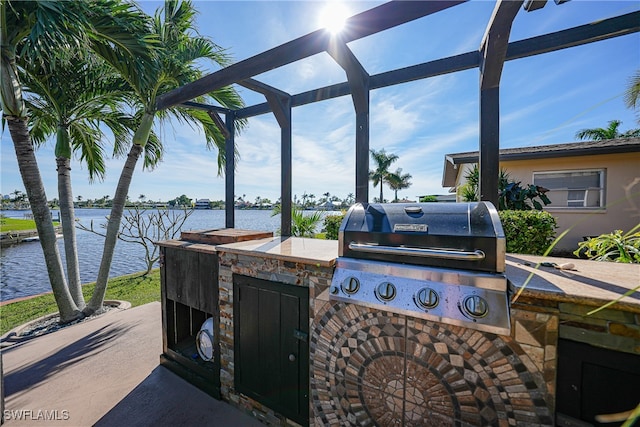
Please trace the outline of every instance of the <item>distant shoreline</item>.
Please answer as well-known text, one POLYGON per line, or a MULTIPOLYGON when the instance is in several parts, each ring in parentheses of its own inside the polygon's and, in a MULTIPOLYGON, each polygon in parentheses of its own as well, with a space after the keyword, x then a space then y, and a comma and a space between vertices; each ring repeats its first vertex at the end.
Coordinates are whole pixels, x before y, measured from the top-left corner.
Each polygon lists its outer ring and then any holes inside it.
MULTIPOLYGON (((190 209, 186 207, 156 206, 148 206, 130 205, 125 207, 125 209, 131 208, 158 209, 164 208, 172 210, 177 210, 190 209)), ((336 206, 332 209, 321 207, 312 207, 302 208, 306 211, 339 211, 343 209, 348 209, 348 207, 342 207, 336 206)), ((273 210, 275 207, 255 207, 250 206, 246 207, 234 207, 234 210, 273 210)), ((27 212, 32 210, 29 208, 0 208, 0 212, 5 211, 22 211, 27 212)), ((90 207, 74 207, 74 209, 111 209, 110 206, 103 207, 101 206, 92 206, 90 207)), ((199 208, 193 207, 192 210, 225 210, 225 208, 221 207, 199 208)), ((51 208, 51 212, 59 212, 59 208, 51 208)))

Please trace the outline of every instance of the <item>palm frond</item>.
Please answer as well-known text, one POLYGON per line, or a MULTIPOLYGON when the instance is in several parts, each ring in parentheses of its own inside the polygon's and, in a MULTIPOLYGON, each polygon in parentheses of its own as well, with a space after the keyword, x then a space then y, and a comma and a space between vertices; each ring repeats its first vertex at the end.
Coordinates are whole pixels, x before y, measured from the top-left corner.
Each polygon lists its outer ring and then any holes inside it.
POLYGON ((163 157, 164 150, 162 142, 156 133, 152 130, 144 150, 144 160, 143 167, 146 169, 153 169, 158 166, 161 161, 163 157))
POLYGON ((105 172, 104 149, 101 142, 102 133, 99 128, 89 122, 76 122, 69 127, 69 130, 74 151, 80 153, 79 160, 86 164, 89 175, 89 182, 93 182, 97 179, 100 180, 104 179, 105 172))
POLYGON ((179 46, 177 53, 177 57, 187 60, 194 60, 203 58, 207 58, 216 64, 222 67, 229 65, 231 62, 231 57, 227 54, 225 50, 207 38, 203 37, 195 37, 187 40, 179 46))
POLYGON ((71 147, 78 155, 80 161, 86 163, 89 174, 89 180, 103 179, 105 171, 104 150, 103 144, 107 136, 100 125, 105 124, 114 135, 114 151, 122 150, 122 146, 130 142, 134 124, 125 113, 120 111, 129 99, 123 88, 123 81, 117 77, 104 61, 94 55, 88 54, 82 56, 69 54, 66 50, 60 50, 61 56, 66 58, 55 67, 50 69, 45 64, 35 64, 24 77, 28 85, 27 105, 31 112, 31 135, 39 145, 56 134, 58 127, 63 126, 69 129, 71 147))
POLYGON ((634 109, 637 107, 638 101, 640 97, 640 70, 637 70, 635 74, 629 79, 629 85, 625 93, 624 99, 626 104, 628 108, 634 109))
POLYGON ((77 2, 37 1, 30 2, 20 1, 9 1, 7 6, 7 22, 8 34, 7 45, 15 47, 18 56, 27 62, 40 63, 55 61, 54 52, 61 46, 66 46, 73 49, 79 49, 86 41, 86 33, 82 30, 88 23, 78 7, 77 2))
MULTIPOLYGON (((217 103, 222 106, 233 110, 241 108, 245 106, 244 102, 238 93, 233 87, 229 86, 225 86, 213 92, 209 92, 207 96, 214 100, 217 103)), ((208 103, 206 98, 203 97, 202 99, 196 99, 196 102, 208 103)))
POLYGON ((30 135, 36 147, 39 147, 47 141, 50 136, 55 134, 57 125, 56 115, 49 114, 49 110, 45 107, 48 105, 42 101, 44 100, 37 98, 33 98, 31 99, 26 99, 25 103, 30 112, 29 121, 30 135))
POLYGON ((601 140, 612 139, 616 138, 620 136, 618 129, 622 121, 616 120, 612 120, 608 122, 608 126, 606 129, 602 128, 584 129, 581 130, 576 133, 576 138, 583 140, 587 139, 594 140, 601 140))
POLYGON ((101 121, 109 128, 113 136, 113 157, 119 157, 124 155, 132 143, 133 134, 137 126, 135 118, 128 114, 118 110, 114 110, 107 114, 101 117, 101 121))

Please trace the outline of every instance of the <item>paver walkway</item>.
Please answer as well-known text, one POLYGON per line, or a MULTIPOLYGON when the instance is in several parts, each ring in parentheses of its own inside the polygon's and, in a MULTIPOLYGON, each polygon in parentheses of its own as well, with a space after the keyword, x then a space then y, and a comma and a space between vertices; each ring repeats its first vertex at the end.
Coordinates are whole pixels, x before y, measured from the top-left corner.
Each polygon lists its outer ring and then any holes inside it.
POLYGON ((159 356, 162 351, 161 320, 161 305, 156 302, 122 311, 112 312, 89 321, 40 337, 2 348, 5 400, 5 426, 12 426, 262 426, 260 422, 229 405, 211 397, 159 365, 159 356))

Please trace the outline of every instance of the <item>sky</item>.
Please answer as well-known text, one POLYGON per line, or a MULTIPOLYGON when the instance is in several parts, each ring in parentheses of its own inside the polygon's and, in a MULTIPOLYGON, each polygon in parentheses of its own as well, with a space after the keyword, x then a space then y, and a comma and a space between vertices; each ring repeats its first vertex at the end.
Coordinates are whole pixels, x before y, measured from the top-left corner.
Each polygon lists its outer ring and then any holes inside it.
MULTIPOLYGON (((640 112, 626 108, 622 97, 631 77, 640 69, 640 34, 633 34, 505 63, 500 86, 500 148, 511 148, 575 142, 578 129, 606 127, 610 120, 622 120, 621 131, 640 127, 640 112)), ((474 69, 372 91, 370 95, 370 148, 398 155, 398 160, 390 167, 412 175, 411 187, 398 193, 398 197, 416 200, 420 195, 449 193, 442 185, 445 154, 478 150, 479 133, 479 70, 474 69)), ((293 194, 300 198, 305 193, 320 199, 327 192, 342 199, 355 192, 355 112, 349 96, 294 108, 292 120, 293 168, 293 194)), ((367 72, 371 75, 478 49, 495 5, 493 1, 475 0, 348 44, 367 72)), ((330 2, 302 1, 196 1, 198 31, 226 49, 237 62, 321 28, 318 18, 330 2)), ((193 199, 224 200, 224 177, 217 175, 216 153, 205 149, 204 137, 195 129, 175 123, 166 123, 156 128, 165 146, 164 160, 153 170, 144 170, 140 161, 129 190, 129 198, 166 201, 184 194, 193 199)), ((280 197, 280 130, 272 114, 251 117, 246 128, 235 138, 241 159, 236 166, 236 196, 252 202, 258 197, 275 201, 280 197)), ((510 37, 511 42, 639 10, 640 2, 575 0, 559 5, 550 0, 544 8, 530 13, 521 9, 515 18, 510 37)), ((259 76, 255 78, 292 94, 346 81, 345 73, 325 52, 259 76)), ((104 181, 89 183, 87 169, 75 158, 72 163, 73 196, 88 199, 113 197, 124 159, 109 159, 104 181)), ((8 129, 1 135, 0 194, 10 194, 16 190, 24 191, 8 129)), ((54 140, 38 150, 38 162, 49 200, 57 197, 54 140)), ((381 2, 349 1, 342 3, 354 14, 374 7, 381 2)), ((247 106, 265 102, 264 96, 237 87, 247 106)), ((143 0, 139 5, 150 15, 163 3, 143 0)), ((370 201, 379 194, 379 188, 369 187, 370 201)), ((393 199, 393 192, 385 185, 384 198, 393 199)), ((206 64, 210 73, 217 69, 206 64)))

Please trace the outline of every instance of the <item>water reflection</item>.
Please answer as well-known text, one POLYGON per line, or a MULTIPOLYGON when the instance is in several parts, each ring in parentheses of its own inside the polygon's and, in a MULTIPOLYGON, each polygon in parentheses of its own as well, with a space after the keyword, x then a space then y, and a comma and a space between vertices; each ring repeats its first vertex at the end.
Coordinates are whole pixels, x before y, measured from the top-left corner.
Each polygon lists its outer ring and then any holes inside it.
MULTIPOLYGON (((30 242, 3 248, 0 254, 0 302, 20 297, 51 291, 40 242, 30 242)), ((77 230, 80 275, 82 283, 88 283, 96 280, 103 249, 103 238, 90 232, 77 230)), ((144 249, 138 244, 119 241, 118 240, 110 272, 110 277, 137 272, 147 269, 144 260, 144 249)), ((240 210, 235 213, 236 228, 257 230, 276 231, 280 226, 280 216, 271 217, 271 211, 249 210, 240 210)), ((181 230, 190 230, 224 228, 224 210, 196 210, 187 220, 181 230)), ((106 224, 106 217, 109 213, 109 209, 75 209, 76 218, 88 227, 93 219, 95 229, 99 229, 100 224, 106 224)), ((6 217, 23 218, 25 211, 1 211, 6 217)), ((60 253, 64 261, 64 251, 62 239, 58 239, 60 253)), ((58 215, 54 213, 54 219, 58 215)))

